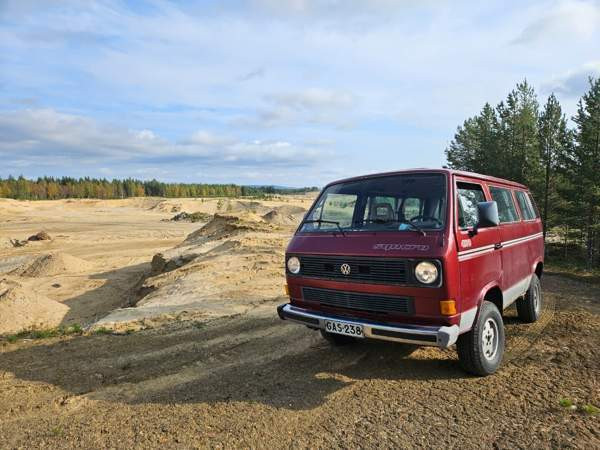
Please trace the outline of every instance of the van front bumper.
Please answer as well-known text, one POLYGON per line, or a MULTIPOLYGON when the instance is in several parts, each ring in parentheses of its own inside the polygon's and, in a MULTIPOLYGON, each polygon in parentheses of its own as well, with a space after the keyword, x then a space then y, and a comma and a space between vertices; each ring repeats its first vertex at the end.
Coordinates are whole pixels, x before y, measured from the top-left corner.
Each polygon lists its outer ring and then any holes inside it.
POLYGON ((309 328, 325 330, 325 322, 329 320, 362 326, 365 338, 413 344, 446 348, 457 342, 460 328, 456 325, 439 327, 403 324, 399 325, 388 325, 360 320, 343 318, 318 312, 311 311, 288 304, 278 306, 277 311, 280 318, 284 320, 288 320, 308 326, 309 328))

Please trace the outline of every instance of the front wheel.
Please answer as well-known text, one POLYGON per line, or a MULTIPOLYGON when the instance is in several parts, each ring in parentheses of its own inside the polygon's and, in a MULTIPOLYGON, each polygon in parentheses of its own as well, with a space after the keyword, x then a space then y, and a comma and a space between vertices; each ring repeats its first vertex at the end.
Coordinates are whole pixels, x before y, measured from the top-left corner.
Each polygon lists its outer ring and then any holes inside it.
POLYGON ((538 320, 541 313, 542 305, 542 295, 541 284, 538 276, 534 273, 531 280, 529 288, 523 297, 518 299, 516 303, 518 315, 519 319, 527 323, 532 323, 538 320))
POLYGON ((482 376, 486 376, 494 373, 500 366, 503 356, 505 344, 505 340, 504 327, 502 317, 497 307, 492 303, 488 301, 484 301, 480 309, 478 319, 470 331, 459 336, 457 343, 457 349, 460 363, 464 370, 475 375, 482 376))

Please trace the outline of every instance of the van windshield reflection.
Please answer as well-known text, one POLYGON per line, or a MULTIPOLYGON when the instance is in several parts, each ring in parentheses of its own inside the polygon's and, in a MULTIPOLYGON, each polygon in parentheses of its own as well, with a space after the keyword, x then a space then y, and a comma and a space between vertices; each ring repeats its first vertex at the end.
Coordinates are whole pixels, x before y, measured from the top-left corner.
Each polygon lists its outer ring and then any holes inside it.
POLYGON ((377 177, 331 185, 323 192, 306 217, 300 228, 299 232, 388 231, 415 231, 423 234, 424 230, 440 230, 444 228, 446 219, 446 179, 444 174, 403 174, 377 177))

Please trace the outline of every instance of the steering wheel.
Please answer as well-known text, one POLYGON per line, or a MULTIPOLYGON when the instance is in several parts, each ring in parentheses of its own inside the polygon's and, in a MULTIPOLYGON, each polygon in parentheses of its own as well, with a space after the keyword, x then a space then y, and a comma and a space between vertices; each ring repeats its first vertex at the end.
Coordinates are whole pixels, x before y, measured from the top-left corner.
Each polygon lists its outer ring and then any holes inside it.
POLYGON ((418 215, 419 216, 415 216, 408 220, 411 222, 418 221, 434 221, 441 226, 443 223, 442 221, 432 216, 418 215))

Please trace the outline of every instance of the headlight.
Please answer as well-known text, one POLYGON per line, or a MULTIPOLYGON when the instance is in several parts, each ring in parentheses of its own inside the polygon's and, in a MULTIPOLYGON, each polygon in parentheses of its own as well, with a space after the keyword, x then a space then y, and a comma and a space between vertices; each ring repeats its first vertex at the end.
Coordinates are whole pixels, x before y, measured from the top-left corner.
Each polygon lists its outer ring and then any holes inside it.
POLYGON ((287 261, 287 267, 289 271, 293 274, 298 274, 300 271, 300 262, 298 258, 296 257, 290 257, 287 261))
POLYGON ((425 284, 431 284, 435 282, 438 278, 438 269, 436 265, 431 262, 427 261, 422 261, 416 265, 415 270, 415 275, 418 281, 425 284))

